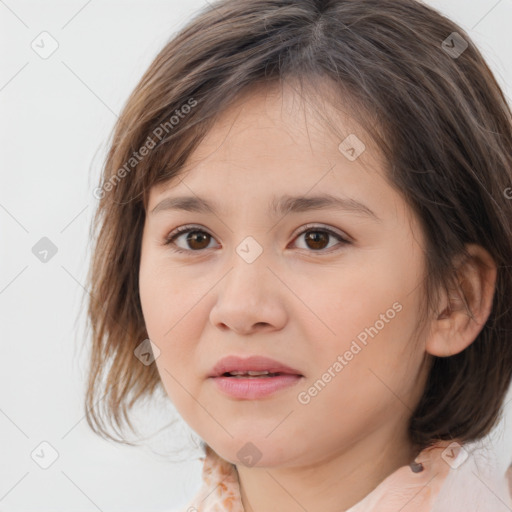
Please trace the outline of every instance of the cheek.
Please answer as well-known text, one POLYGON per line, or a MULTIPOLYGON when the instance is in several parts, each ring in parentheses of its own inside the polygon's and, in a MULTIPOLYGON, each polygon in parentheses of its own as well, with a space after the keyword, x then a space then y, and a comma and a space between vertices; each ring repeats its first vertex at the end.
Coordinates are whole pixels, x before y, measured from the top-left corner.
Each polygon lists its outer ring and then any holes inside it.
POLYGON ((205 327, 212 304, 209 295, 212 285, 207 276, 200 276, 189 268, 169 268, 168 263, 162 261, 158 264, 146 265, 142 258, 139 287, 144 318, 149 338, 160 348, 160 354, 155 363, 165 390, 170 399, 185 421, 190 425, 196 425, 199 417, 204 423, 209 421, 199 404, 202 400, 201 393, 203 389, 205 373, 209 368, 209 362, 204 360, 204 355, 208 341, 204 334, 205 327))
POLYGON ((204 294, 200 287, 196 286, 197 282, 192 286, 185 270, 182 271, 179 267, 169 267, 169 261, 155 250, 151 248, 144 249, 143 243, 139 276, 139 290, 142 310, 148 333, 153 341, 165 347, 175 336, 176 331, 188 322, 188 315, 194 315, 194 306, 204 294))
POLYGON ((416 351, 413 333, 416 323, 416 307, 410 297, 399 297, 400 301, 391 301, 385 289, 381 293, 353 295, 351 300, 339 298, 337 308, 331 304, 331 322, 337 336, 319 337, 312 334, 310 340, 315 340, 315 346, 308 347, 312 371, 302 390, 303 394, 298 401, 296 419, 302 418, 305 432, 300 434, 307 437, 307 431, 318 417, 326 445, 333 439, 347 439, 354 443, 354 436, 364 436, 378 425, 408 417, 416 399, 416 373, 421 362, 421 351, 416 351), (381 312, 386 320, 380 319, 381 312))
POLYGON ((337 361, 338 355, 343 357, 343 370, 337 371, 339 385, 350 382, 350 386, 358 386, 361 392, 369 385, 368 380, 376 381, 380 375, 394 388, 407 378, 408 372, 414 372, 414 365, 420 363, 424 352, 414 336, 419 318, 421 291, 421 259, 417 254, 408 256, 409 264, 402 262, 396 265, 397 255, 390 250, 389 254, 382 253, 366 265, 364 256, 357 264, 348 265, 346 272, 341 270, 333 274, 323 294, 314 295, 314 302, 310 303, 313 310, 318 313, 321 322, 312 316, 307 325, 307 338, 311 343, 318 362, 315 366, 325 371, 337 361))
POLYGON ((176 269, 165 269, 165 262, 160 262, 152 252, 143 250, 141 256, 141 263, 139 275, 139 291, 144 321, 149 338, 156 344, 160 351, 160 356, 155 360, 160 375, 166 389, 171 398, 176 394, 176 388, 182 381, 185 386, 190 373, 184 370, 193 366, 194 343, 190 343, 194 338, 199 340, 199 334, 195 330, 197 324, 189 321, 190 315, 197 315, 198 301, 197 293, 192 293, 176 269))
MULTIPOLYGON (((415 324, 419 306, 419 294, 418 277, 415 273, 404 270, 395 273, 385 265, 353 267, 332 275, 321 294, 309 294, 311 307, 318 314, 318 318, 325 327, 325 338, 338 339, 342 342, 348 338, 353 338, 375 325, 379 333, 390 330, 390 326, 415 324)), ((360 338, 364 342, 364 333, 360 338)))

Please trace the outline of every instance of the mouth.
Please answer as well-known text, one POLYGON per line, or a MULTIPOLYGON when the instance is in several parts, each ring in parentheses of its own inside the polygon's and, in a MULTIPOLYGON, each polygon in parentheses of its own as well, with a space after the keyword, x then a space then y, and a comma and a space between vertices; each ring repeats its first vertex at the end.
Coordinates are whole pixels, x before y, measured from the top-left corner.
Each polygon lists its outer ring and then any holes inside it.
POLYGON ((288 374, 279 372, 259 371, 246 371, 248 372, 240 371, 232 371, 230 372, 226 372, 221 375, 223 377, 231 377, 240 379, 241 378, 251 378, 249 379, 258 378, 268 378, 275 377, 283 375, 292 375, 288 374))
POLYGON ((247 358, 242 358, 235 356, 229 356, 220 360, 212 370, 209 376, 218 391, 231 398, 243 400, 251 400, 262 399, 278 392, 294 386, 304 378, 300 371, 269 358, 261 356, 254 356, 247 358))
POLYGON ((210 372, 209 377, 223 377, 239 379, 245 378, 254 379, 263 379, 276 378, 284 375, 303 376, 299 370, 267 357, 254 355, 247 358, 232 355, 220 359, 210 372))

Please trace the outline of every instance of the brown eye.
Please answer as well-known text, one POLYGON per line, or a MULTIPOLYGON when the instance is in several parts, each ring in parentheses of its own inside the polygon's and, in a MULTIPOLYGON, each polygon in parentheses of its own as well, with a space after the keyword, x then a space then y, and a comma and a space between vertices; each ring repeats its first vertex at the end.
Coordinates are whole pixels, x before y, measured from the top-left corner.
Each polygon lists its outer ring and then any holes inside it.
POLYGON ((330 229, 317 226, 307 226, 308 229, 303 230, 297 237, 297 239, 303 239, 305 244, 304 249, 309 249, 309 252, 325 252, 324 249, 328 248, 330 240, 334 239, 338 241, 338 244, 333 245, 346 245, 350 243, 349 241, 345 239, 339 234, 330 229))
POLYGON ((204 232, 198 231, 192 231, 187 234, 186 238, 186 242, 190 247, 191 249, 198 250, 207 248, 209 243, 210 235, 204 232), (206 245, 205 243, 206 240, 206 245))
POLYGON ((212 239, 211 235, 205 231, 200 229, 183 227, 178 229, 166 238, 164 245, 172 245, 174 250, 178 252, 197 252, 206 249, 212 239), (180 239, 182 239, 181 246, 175 242, 180 239))
POLYGON ((309 247, 316 250, 325 248, 329 241, 330 235, 325 232, 321 231, 308 231, 305 236, 305 240, 309 247))

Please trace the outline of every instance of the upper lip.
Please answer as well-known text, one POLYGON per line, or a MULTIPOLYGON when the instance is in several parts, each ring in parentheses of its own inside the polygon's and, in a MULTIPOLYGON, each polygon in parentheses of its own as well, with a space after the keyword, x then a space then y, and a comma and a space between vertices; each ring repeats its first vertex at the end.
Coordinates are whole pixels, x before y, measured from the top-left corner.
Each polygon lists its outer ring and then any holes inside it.
POLYGON ((209 377, 217 377, 232 371, 263 371, 267 370, 271 373, 281 373, 294 374, 302 376, 300 371, 270 358, 256 355, 245 358, 232 355, 219 359, 211 371, 209 377))

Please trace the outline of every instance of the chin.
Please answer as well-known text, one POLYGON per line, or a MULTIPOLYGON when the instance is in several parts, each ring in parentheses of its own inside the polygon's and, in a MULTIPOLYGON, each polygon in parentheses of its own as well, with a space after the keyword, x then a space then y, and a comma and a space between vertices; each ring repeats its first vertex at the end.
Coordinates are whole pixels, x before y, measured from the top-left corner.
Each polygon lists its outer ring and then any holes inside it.
POLYGON ((279 443, 279 449, 275 440, 257 438, 251 441, 248 437, 237 437, 226 442, 210 445, 220 457, 237 466, 252 467, 273 467, 282 465, 284 462, 283 450, 288 452, 283 444, 279 443))

